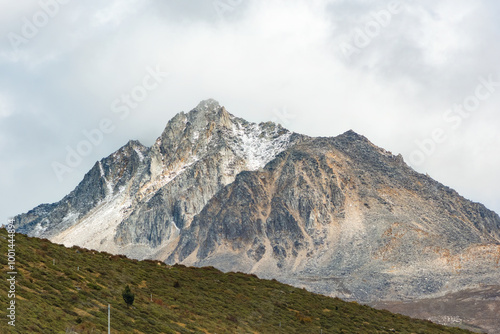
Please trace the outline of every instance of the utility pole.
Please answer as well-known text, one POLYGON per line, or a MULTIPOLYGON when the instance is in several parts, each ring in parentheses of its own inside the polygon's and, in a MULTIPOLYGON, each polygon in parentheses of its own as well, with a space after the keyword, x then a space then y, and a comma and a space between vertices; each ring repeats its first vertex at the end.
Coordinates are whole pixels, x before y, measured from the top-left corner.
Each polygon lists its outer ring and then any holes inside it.
POLYGON ((108 304, 108 334, 111 334, 110 329, 110 304, 108 304))

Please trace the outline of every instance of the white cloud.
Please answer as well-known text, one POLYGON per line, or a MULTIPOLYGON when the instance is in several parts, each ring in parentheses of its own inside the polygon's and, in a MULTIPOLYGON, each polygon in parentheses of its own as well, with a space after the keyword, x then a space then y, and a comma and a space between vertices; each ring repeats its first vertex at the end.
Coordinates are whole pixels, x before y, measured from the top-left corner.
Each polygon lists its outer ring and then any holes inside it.
POLYGON ((103 8, 99 8, 93 15, 91 19, 91 25, 96 27, 103 26, 109 24, 116 26, 120 25, 126 18, 132 15, 137 14, 137 12, 141 7, 146 5, 148 1, 136 0, 115 0, 110 3, 108 1, 103 8))
MULTIPOLYGON (((219 16, 211 1, 194 0, 189 2, 170 1, 154 2, 133 0, 105 2, 95 0, 84 3, 71 2, 21 51, 22 56, 15 63, 8 61, 8 46, 0 51, 0 89, 15 93, 8 110, 16 110, 1 127, 2 134, 11 142, 25 143, 8 157, 26 169, 15 168, 9 171, 16 192, 27 193, 34 187, 47 190, 31 198, 29 204, 5 201, 4 207, 19 213, 37 203, 55 201, 71 190, 94 162, 132 139, 140 139, 149 145, 160 134, 169 118, 181 110, 187 111, 209 96, 217 99, 235 114, 253 121, 264 121, 276 118, 276 110, 286 109, 290 116, 287 126, 293 130, 311 135, 334 136, 351 128, 365 135, 376 144, 396 153, 402 153, 407 162, 417 140, 422 140, 437 127, 443 127, 442 113, 474 92, 479 77, 495 74, 500 81, 498 37, 500 30, 493 1, 476 2, 444 0, 409 2, 376 37, 348 63, 339 51, 339 41, 372 18, 371 13, 387 8, 387 1, 244 1, 219 16), (94 127, 105 116, 116 121, 116 129, 62 185, 52 186, 56 179, 50 168, 51 160, 64 159, 65 147, 80 141, 82 130, 94 127), (157 64, 170 73, 169 78, 122 122, 110 110, 110 102, 140 83, 146 68, 157 64), (35 155, 26 153, 29 141, 36 142, 43 154, 35 155), (34 104, 39 111, 36 123, 29 112, 34 104), (32 173, 31 183, 26 181, 25 173, 32 173)), ((474 200, 488 203, 493 209, 500 211, 499 179, 500 155, 498 150, 500 118, 500 89, 457 129, 448 132, 449 137, 418 169, 429 174, 474 200)), ((9 3, 10 19, 0 22, 0 32, 17 31, 23 16, 35 9, 9 3)))
POLYGON ((12 105, 9 100, 6 96, 0 93, 0 119, 2 118, 6 118, 12 115, 13 111, 12 109, 12 105))

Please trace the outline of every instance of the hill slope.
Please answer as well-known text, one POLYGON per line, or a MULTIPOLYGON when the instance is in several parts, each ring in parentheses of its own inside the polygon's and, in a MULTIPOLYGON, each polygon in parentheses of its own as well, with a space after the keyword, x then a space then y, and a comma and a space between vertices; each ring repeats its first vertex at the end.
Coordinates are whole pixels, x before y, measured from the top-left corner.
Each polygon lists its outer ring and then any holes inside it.
MULTIPOLYGON (((191 268, 177 265, 172 267, 153 261, 140 262, 119 256, 82 249, 77 247, 69 248, 54 244, 46 240, 16 235, 16 269, 18 273, 16 305, 17 318, 15 328, 7 326, 4 307, 8 302, 6 293, 0 295, 1 312, 0 333, 99 333, 107 330, 107 303, 111 304, 112 333, 321 333, 376 333, 469 333, 456 328, 448 328, 425 321, 417 320, 364 306, 318 295, 273 281, 261 280, 254 276, 240 273, 223 273, 213 268, 191 268), (127 308, 120 294, 126 285, 130 285, 135 295, 135 302, 131 308, 127 308)), ((6 253, 6 230, 0 229, 1 252, 6 253)), ((6 257, 1 257, 2 272, 6 277, 6 257)), ((0 285, 2 291, 7 291, 7 281, 2 279, 0 285)))

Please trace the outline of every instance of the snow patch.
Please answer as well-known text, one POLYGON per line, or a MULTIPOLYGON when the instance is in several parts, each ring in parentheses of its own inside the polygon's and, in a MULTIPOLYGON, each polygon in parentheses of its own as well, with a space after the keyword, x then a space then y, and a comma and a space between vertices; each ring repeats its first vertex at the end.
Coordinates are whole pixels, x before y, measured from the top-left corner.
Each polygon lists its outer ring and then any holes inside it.
POLYGON ((46 218, 45 218, 35 226, 33 230, 30 234, 31 236, 38 237, 44 234, 50 224, 50 221, 46 218), (42 226, 43 223, 46 226, 42 226))
POLYGON ((111 196, 113 193, 113 186, 112 182, 108 181, 108 180, 105 176, 105 174, 102 165, 101 161, 99 161, 99 165, 101 177, 104 179, 106 186, 108 190, 107 197, 111 196))
POLYGON ((68 247, 75 245, 92 249, 104 250, 111 252, 116 251, 114 244, 114 237, 117 226, 132 212, 128 209, 131 207, 132 201, 127 193, 120 193, 99 204, 85 216, 75 225, 65 230, 52 238, 51 241, 58 243, 62 243, 68 247))
POLYGON ((101 177, 105 178, 105 174, 103 169, 101 161, 99 161, 98 164, 99 164, 100 172, 101 177))
POLYGON ((173 220, 171 223, 170 233, 170 237, 169 239, 175 238, 180 235, 180 230, 177 226, 173 220))
MULTIPOLYGON (((128 218, 132 212, 134 200, 129 192, 127 191, 128 187, 122 186, 116 194, 108 193, 105 199, 103 200, 87 214, 79 219, 79 213, 70 213, 62 221, 73 222, 72 226, 60 233, 54 236, 51 241, 64 244, 69 247, 75 245, 92 249, 114 253, 119 253, 121 248, 117 245, 114 240, 117 228, 121 222, 128 218)), ((190 166, 198 160, 193 159, 190 163, 185 164, 174 170, 166 171, 147 184, 140 192, 146 197, 152 197, 157 191, 183 172, 190 166)), ((173 221, 171 224, 171 234, 176 237, 180 234, 180 230, 173 221)), ((107 181, 104 175, 104 171, 100 162, 99 165, 101 172, 101 176, 105 180, 109 190, 112 191, 112 183, 107 181)), ((41 225, 36 227, 39 233, 43 233, 44 229, 41 225)))
POLYGON ((193 142, 197 141, 199 137, 199 133, 198 131, 194 131, 193 136, 193 142))
POLYGON ((144 160, 144 156, 141 151, 134 147, 134 150, 137 154, 141 162, 144 160))
POLYGON ((250 170, 256 170, 263 167, 289 146, 291 134, 288 130, 283 134, 279 136, 277 132, 279 128, 276 128, 273 133, 267 133, 257 124, 253 123, 247 126, 243 126, 239 122, 233 123, 233 135, 238 139, 238 143, 236 150, 247 162, 247 168, 250 170))
POLYGON ((77 220, 80 215, 80 213, 76 212, 70 212, 62 219, 62 223, 65 225, 73 225, 77 220))

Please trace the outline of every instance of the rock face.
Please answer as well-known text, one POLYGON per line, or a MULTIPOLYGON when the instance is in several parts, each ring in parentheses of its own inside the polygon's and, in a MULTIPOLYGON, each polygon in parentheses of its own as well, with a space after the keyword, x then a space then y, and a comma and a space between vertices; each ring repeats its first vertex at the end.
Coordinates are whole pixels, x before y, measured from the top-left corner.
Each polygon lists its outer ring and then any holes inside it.
POLYGON ((408 167, 401 158, 376 147, 365 138, 351 131, 334 138, 318 138, 306 140, 281 153, 262 170, 240 173, 233 182, 217 194, 194 219, 190 227, 181 231, 179 243, 167 262, 179 262, 199 266, 211 265, 227 270, 240 270, 274 278, 319 292, 362 301, 408 299, 440 294, 447 291, 480 283, 497 284, 500 274, 500 220, 498 215, 479 204, 466 200, 450 189, 408 167))
POLYGON ((57 203, 49 205, 41 205, 26 214, 19 215, 15 219, 19 232, 33 236, 50 238, 54 242, 85 247, 117 253, 123 253, 136 258, 159 257, 164 256, 174 244, 180 230, 189 227, 193 218, 218 191, 233 181, 238 173, 245 170, 255 170, 262 167, 279 153, 307 137, 293 133, 271 122, 258 124, 251 123, 230 114, 214 100, 206 100, 188 113, 178 113, 167 125, 162 134, 151 148, 146 148, 134 140, 113 154, 97 163, 73 192, 57 203))
POLYGON ((136 141, 130 141, 129 143, 110 156, 96 163, 93 167, 84 177, 80 184, 72 192, 57 203, 51 204, 43 204, 25 214, 20 215, 15 218, 15 222, 19 228, 19 232, 42 237, 52 237, 73 226, 97 208, 102 208, 105 203, 121 194, 125 188, 130 187, 131 193, 138 190, 137 176, 144 172, 144 167, 141 163, 150 150, 136 141))
POLYGON ((130 142, 115 153, 97 163, 73 192, 54 205, 45 204, 15 218, 19 231, 33 236, 46 237, 56 242, 124 254, 137 258, 150 258, 199 266, 211 265, 223 270, 251 272, 263 277, 272 278, 317 292, 365 302, 438 297, 451 292, 479 286, 498 284, 500 277, 500 217, 480 204, 468 201, 451 189, 407 167, 402 158, 375 146, 364 137, 350 131, 334 138, 313 138, 293 133, 273 123, 254 124, 233 116, 215 101, 207 100, 188 113, 178 113, 168 124, 154 145, 148 149, 137 142, 130 142))

